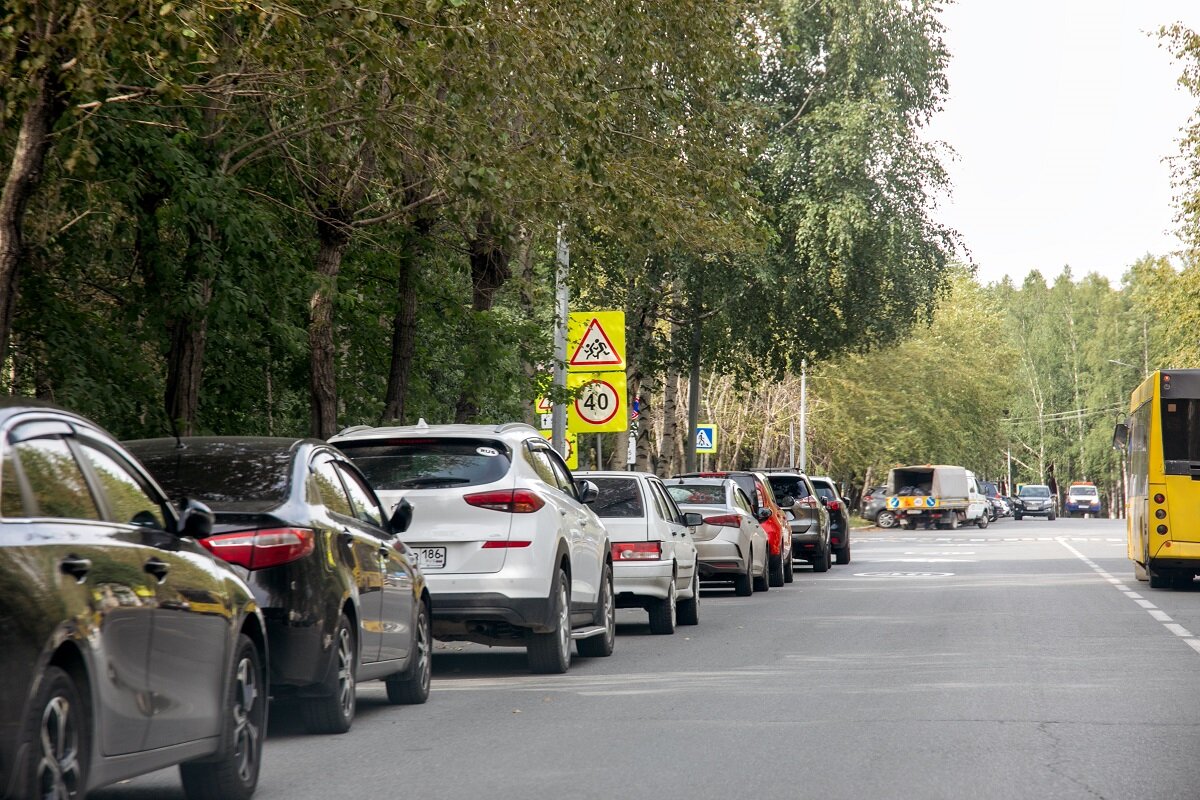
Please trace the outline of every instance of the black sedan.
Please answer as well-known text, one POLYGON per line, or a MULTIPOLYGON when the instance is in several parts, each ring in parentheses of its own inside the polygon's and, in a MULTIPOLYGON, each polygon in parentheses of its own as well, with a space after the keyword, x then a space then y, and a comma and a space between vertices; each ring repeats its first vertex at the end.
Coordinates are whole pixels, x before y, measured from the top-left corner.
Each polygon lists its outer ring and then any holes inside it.
POLYGON ((204 506, 190 502, 177 509, 140 465, 106 433, 78 415, 26 402, 0 402, 0 762, 0 797, 69 799, 110 783, 179 763, 184 788, 191 800, 247 800, 256 789, 265 730, 267 660, 265 623, 244 580, 195 541, 211 532, 212 516, 204 506))
POLYGON ((431 668, 430 599, 414 558, 397 535, 406 528, 411 509, 402 502, 390 519, 358 469, 339 451, 320 441, 270 438, 198 437, 134 441, 127 444, 168 491, 203 499, 215 512, 214 532, 202 544, 243 572, 265 614, 272 657, 270 676, 272 697, 298 703, 307 727, 313 733, 340 733, 349 730, 355 713, 357 681, 383 678, 392 703, 423 703, 428 698, 431 668))

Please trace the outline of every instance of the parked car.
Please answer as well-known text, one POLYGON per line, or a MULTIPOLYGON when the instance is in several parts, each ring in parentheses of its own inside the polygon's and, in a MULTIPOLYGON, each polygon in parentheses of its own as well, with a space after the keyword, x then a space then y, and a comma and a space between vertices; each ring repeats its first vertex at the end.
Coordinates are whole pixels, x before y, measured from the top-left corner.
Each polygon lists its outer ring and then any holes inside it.
POLYGON ((1101 501, 1099 492, 1096 486, 1090 482, 1073 482, 1068 489, 1063 508, 1069 517, 1075 514, 1086 515, 1099 515, 1101 510, 1101 501))
POLYGON ((67 411, 10 399, 0 404, 0 584, 3 588, 0 645, 0 795, 16 798, 75 798, 101 786, 177 764, 187 796, 193 800, 245 800, 255 793, 267 720, 267 640, 264 620, 245 581, 196 542, 211 531, 212 514, 194 500, 174 505, 136 459, 99 427, 67 411))
POLYGON ((696 549, 690 530, 704 523, 700 513, 680 511, 657 475, 638 472, 579 472, 576 477, 591 481, 598 488, 598 496, 592 505, 593 510, 604 523, 611 540, 614 588, 617 608, 644 608, 648 613, 651 633, 673 634, 677 624, 696 625, 699 621, 699 574, 696 549))
POLYGON ((880 485, 869 488, 862 496, 860 507, 860 515, 864 518, 882 528, 890 528, 896 524, 895 513, 886 508, 887 485, 880 485), (880 516, 881 510, 887 512, 881 521, 880 516))
POLYGON ((846 502, 840 496, 836 484, 831 478, 809 476, 818 494, 819 498, 829 513, 830 519, 830 537, 832 550, 837 564, 842 565, 851 563, 851 552, 849 512, 846 502))
POLYGON ((350 730, 356 710, 356 685, 365 680, 385 680, 390 703, 424 703, 429 695, 431 667, 430 598, 413 557, 399 536, 409 522, 407 506, 388 516, 369 484, 345 455, 316 439, 225 437, 138 440, 126 443, 170 494, 195 496, 211 506, 216 517, 212 534, 200 540, 209 551, 235 566, 247 580, 266 618, 271 654, 270 686, 272 699, 298 703, 307 729, 314 733, 342 733, 350 730))
POLYGON ((816 490, 808 477, 801 473, 792 471, 768 471, 768 479, 773 491, 788 518, 792 541, 793 558, 804 559, 811 564, 815 572, 826 572, 831 564, 832 554, 830 534, 830 516, 819 499, 816 490))
POLYGON ((746 494, 734 480, 726 478, 675 478, 665 482, 669 494, 683 513, 700 513, 703 522, 693 532, 701 580, 708 582, 732 582, 737 596, 750 596, 756 591, 765 591, 769 584, 769 540, 761 524, 772 512, 766 508, 755 508, 746 494))
POLYGON ((1051 492, 1048 485, 1036 484, 1027 484, 1019 487, 1017 493, 1013 498, 1013 515, 1015 520, 1019 521, 1025 516, 1044 516, 1052 522, 1056 517, 1056 499, 1051 492))
POLYGON ((496 425, 426 425, 423 420, 414 426, 350 428, 330 439, 359 465, 387 505, 407 498, 413 506, 413 523, 405 538, 417 555, 433 601, 433 637, 445 641, 469 641, 495 646, 525 647, 534 673, 562 673, 570 669, 572 640, 581 656, 609 656, 615 643, 615 604, 610 541, 605 527, 589 506, 598 497, 595 483, 574 479, 568 467, 535 428, 519 423, 496 425))
POLYGON ((1008 506, 1000 492, 998 487, 994 482, 986 481, 978 481, 979 491, 987 498, 989 505, 988 512, 992 522, 1003 516, 1008 516, 1011 512, 1008 506))
POLYGON ((790 531, 789 521, 776 499, 766 475, 760 471, 727 471, 684 474, 674 477, 708 477, 733 479, 751 501, 756 512, 762 507, 772 512, 762 520, 761 524, 768 537, 770 548, 768 578, 768 584, 760 592, 769 587, 780 587, 794 580, 792 546, 790 531))

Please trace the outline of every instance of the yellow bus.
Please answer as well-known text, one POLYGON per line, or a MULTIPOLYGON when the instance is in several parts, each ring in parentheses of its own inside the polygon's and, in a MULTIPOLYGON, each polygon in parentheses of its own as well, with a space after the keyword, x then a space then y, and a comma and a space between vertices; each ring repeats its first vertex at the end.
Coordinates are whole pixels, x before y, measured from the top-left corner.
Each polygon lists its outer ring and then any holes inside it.
POLYGON ((1152 588, 1185 587, 1200 573, 1200 369, 1155 371, 1131 394, 1129 418, 1115 427, 1114 446, 1124 451, 1126 463, 1127 552, 1138 580, 1148 580, 1152 588))

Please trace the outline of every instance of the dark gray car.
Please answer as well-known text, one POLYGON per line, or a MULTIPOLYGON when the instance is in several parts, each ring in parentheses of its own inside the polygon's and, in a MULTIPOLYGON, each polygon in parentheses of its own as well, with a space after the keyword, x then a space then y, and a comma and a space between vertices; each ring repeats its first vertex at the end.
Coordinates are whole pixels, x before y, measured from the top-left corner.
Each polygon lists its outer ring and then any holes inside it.
POLYGON ((851 559, 849 513, 847 505, 841 496, 834 481, 827 477, 809 477, 823 506, 827 509, 830 519, 830 541, 833 554, 838 565, 850 564, 851 559))
POLYGON ((832 559, 832 551, 830 539, 830 515, 818 498, 817 491, 808 477, 799 472, 787 471, 770 471, 767 476, 773 491, 788 517, 791 531, 793 559, 802 559, 813 565, 814 572, 824 572, 829 569, 832 559))
POLYGON ((861 516, 883 528, 889 528, 895 526, 895 515, 890 511, 880 520, 881 511, 886 511, 887 485, 880 485, 868 489, 861 498, 861 516))

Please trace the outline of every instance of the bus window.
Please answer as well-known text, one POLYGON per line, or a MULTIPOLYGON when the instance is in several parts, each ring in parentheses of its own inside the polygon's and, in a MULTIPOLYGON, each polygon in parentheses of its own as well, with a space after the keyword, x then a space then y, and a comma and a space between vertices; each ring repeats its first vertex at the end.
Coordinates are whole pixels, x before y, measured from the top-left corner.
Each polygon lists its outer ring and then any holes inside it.
POLYGON ((1165 471, 1169 474, 1189 474, 1188 462, 1200 462, 1200 400, 1192 399, 1163 399, 1161 416, 1164 459, 1167 463, 1165 471), (1184 462, 1174 465, 1170 462, 1184 462))

